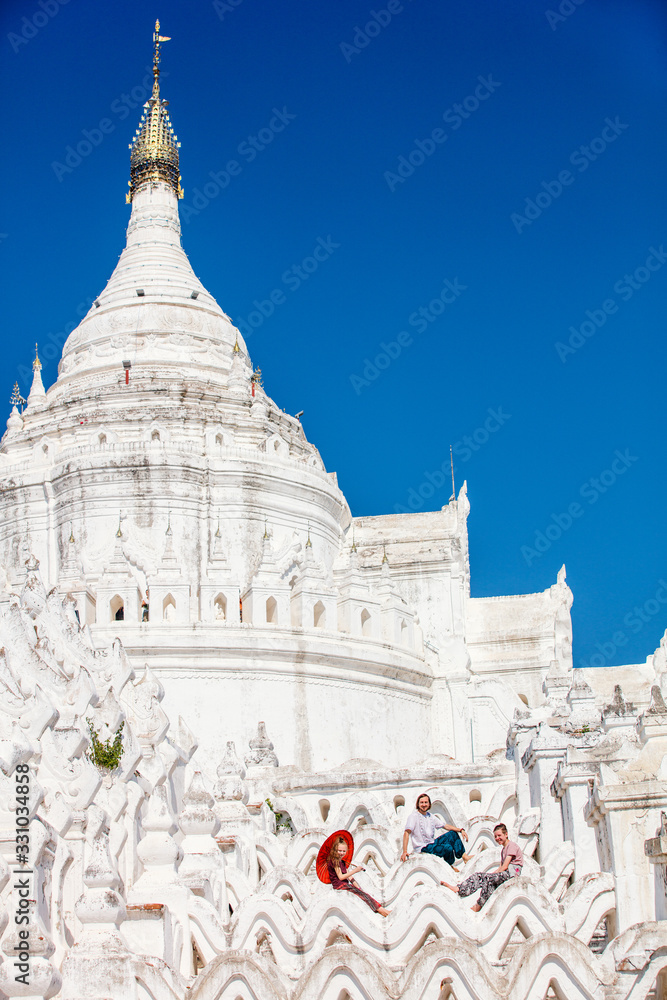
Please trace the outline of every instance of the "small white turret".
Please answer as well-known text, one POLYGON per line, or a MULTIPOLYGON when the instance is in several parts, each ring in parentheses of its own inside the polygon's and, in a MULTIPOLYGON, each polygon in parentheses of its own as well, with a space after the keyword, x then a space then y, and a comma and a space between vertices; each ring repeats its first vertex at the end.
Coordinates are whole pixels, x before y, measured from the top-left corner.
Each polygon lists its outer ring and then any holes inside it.
POLYGON ((33 362, 33 380, 30 392, 27 401, 27 405, 30 406, 41 401, 46 397, 46 393, 41 376, 42 364, 38 356, 38 346, 36 343, 35 348, 35 358, 33 362))

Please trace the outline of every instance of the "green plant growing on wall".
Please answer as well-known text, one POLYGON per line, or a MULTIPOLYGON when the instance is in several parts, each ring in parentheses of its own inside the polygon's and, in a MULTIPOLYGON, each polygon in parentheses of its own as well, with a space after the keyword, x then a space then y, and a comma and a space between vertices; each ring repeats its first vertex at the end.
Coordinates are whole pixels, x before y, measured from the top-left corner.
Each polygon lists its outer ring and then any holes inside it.
POLYGON ((123 752, 122 734, 124 726, 123 721, 112 740, 101 741, 92 724, 92 720, 87 719, 91 741, 91 746, 88 751, 89 758, 94 765, 105 770, 113 770, 119 766, 123 752))
POLYGON ((283 830, 289 831, 292 836, 295 832, 289 813, 276 812, 269 798, 268 797, 265 801, 271 811, 274 815, 276 820, 276 832, 283 830))

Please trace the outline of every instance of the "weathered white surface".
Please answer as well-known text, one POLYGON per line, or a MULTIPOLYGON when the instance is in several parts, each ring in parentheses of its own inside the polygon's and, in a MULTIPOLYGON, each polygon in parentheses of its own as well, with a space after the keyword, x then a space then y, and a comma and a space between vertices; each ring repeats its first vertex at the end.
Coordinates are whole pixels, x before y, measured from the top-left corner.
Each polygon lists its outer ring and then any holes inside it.
POLYGON ((73 614, 72 600, 44 590, 37 568, 30 566, 20 599, 13 598, 0 617, 0 788, 2 847, 0 866, 1 989, 18 997, 9 964, 17 940, 11 916, 19 906, 16 881, 7 876, 15 861, 13 793, 17 764, 28 764, 31 780, 30 964, 40 996, 82 1000, 207 997, 340 998, 425 998, 442 982, 474 1000, 544 997, 550 984, 557 996, 612 999, 646 996, 665 964, 665 868, 667 712, 656 684, 647 710, 637 717, 618 691, 602 723, 581 724, 595 698, 580 678, 548 723, 541 718, 549 707, 518 713, 508 732, 509 757, 498 751, 471 764, 437 753, 396 769, 358 756, 333 769, 317 771, 281 764, 266 726, 251 737, 244 765, 231 742, 213 772, 201 764, 197 741, 183 719, 173 725, 165 708, 164 688, 150 669, 134 670, 120 642, 95 650, 73 614), (443 861, 424 854, 399 862, 403 825, 417 795, 426 790, 443 821, 466 828, 473 857, 461 874, 494 870, 500 862, 492 827, 501 819, 523 846, 524 874, 499 888, 480 914, 439 885, 456 876, 443 861), (318 883, 313 864, 323 839, 340 827, 352 830, 363 886, 393 911, 387 920, 373 913, 359 900, 318 883), (88 719, 103 741, 124 723, 123 756, 115 772, 98 771, 86 756, 88 719))

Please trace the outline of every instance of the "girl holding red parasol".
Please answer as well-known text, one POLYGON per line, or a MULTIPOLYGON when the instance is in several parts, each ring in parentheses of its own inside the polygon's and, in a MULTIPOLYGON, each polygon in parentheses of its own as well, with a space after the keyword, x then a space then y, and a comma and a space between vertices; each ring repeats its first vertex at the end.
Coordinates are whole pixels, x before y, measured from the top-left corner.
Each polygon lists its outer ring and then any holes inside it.
POLYGON ((316 865, 317 875, 322 882, 329 884, 336 890, 344 890, 353 892, 367 903, 370 908, 384 916, 388 916, 390 911, 360 888, 354 880, 353 876, 358 872, 364 870, 361 866, 347 867, 352 859, 354 848, 353 838, 347 830, 340 830, 333 834, 327 839, 319 850, 316 865))

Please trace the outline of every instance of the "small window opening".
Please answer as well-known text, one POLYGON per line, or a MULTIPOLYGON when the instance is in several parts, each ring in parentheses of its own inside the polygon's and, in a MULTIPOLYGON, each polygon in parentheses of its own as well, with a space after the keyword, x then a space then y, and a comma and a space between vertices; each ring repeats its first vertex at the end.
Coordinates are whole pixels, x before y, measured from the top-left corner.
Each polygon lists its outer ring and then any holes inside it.
POLYGON ((110 603, 111 617, 111 621, 124 621, 124 601, 119 595, 115 595, 110 603))

